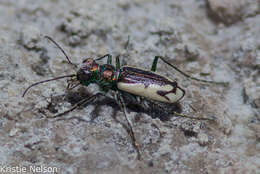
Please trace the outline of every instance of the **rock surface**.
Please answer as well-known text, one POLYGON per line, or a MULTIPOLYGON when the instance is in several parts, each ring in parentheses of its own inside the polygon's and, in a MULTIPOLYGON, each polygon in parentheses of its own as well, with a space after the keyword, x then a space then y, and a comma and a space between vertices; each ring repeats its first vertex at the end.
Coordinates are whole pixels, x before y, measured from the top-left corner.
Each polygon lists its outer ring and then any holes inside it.
POLYGON ((31 166, 57 168, 59 173, 108 173, 129 173, 134 174, 169 173, 173 174, 186 173, 260 173, 260 145, 259 140, 260 106, 259 86, 260 82, 260 37, 259 33, 260 23, 259 6, 254 6, 260 1, 228 1, 236 5, 224 5, 219 1, 201 1, 191 0, 163 1, 131 0, 109 1, 105 0, 71 1, 47 0, 43 1, 27 0, 11 1, 5 0, 0 2, 0 142, 0 167, 24 166, 29 174, 31 166), (137 111, 129 106, 128 110, 143 160, 138 161, 129 136, 122 123, 126 123, 122 112, 114 100, 102 97, 90 104, 74 111, 59 119, 51 119, 46 117, 68 109, 79 100, 98 92, 98 87, 94 85, 76 88, 71 91, 66 91, 66 80, 55 81, 35 86, 22 98, 23 91, 31 84, 35 82, 75 72, 57 47, 45 39, 45 35, 51 36, 66 51, 72 62, 79 63, 86 57, 97 57, 109 53, 115 57, 120 54, 121 63, 146 69, 150 69, 154 56, 158 55, 167 56, 169 62, 195 77, 210 80, 230 82, 230 86, 209 85, 187 79, 159 60, 157 72, 177 81, 186 91, 186 96, 180 103, 183 113, 198 117, 216 117, 216 122, 191 120, 186 118, 171 117, 167 120, 161 119, 149 113, 137 111), (249 5, 239 10, 243 3, 249 5), (218 16, 219 22, 214 21, 214 16, 218 16), (128 36, 130 44, 126 47, 128 36))

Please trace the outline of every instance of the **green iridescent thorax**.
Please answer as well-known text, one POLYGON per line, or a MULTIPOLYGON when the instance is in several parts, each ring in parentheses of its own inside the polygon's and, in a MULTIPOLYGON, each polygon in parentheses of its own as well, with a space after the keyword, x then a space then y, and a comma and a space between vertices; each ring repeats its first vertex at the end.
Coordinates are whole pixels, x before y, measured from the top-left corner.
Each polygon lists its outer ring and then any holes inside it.
POLYGON ((89 58, 85 60, 84 60, 80 69, 77 73, 77 79, 82 85, 87 86, 91 83, 95 83, 101 87, 101 89, 105 90, 108 89, 117 90, 117 86, 116 84, 118 79, 119 73, 120 75, 120 70, 116 70, 116 69, 113 65, 107 64, 100 65, 96 63, 94 59, 89 58))
POLYGON ((117 71, 115 67, 113 65, 107 64, 103 64, 105 65, 100 65, 99 69, 100 79, 96 82, 101 88, 106 89, 110 89, 115 90, 117 89, 117 85, 116 85, 120 71, 119 70, 117 71))

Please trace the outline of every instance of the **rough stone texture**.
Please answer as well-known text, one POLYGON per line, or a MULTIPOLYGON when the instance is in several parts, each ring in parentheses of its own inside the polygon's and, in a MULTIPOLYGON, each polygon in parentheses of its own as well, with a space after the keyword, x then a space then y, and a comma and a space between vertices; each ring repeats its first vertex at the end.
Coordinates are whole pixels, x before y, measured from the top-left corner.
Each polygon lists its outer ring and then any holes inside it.
POLYGON ((259 0, 207 0, 209 8, 209 11, 214 19, 216 19, 216 21, 221 22, 225 24, 232 24, 240 21, 251 16, 254 16, 260 12, 259 5, 259 0))
POLYGON ((73 1, 47 0, 43 1, 27 0, 12 1, 6 0, 0 2, 0 138, 0 166, 29 166, 59 167, 58 173, 137 173, 147 174, 156 173, 196 173, 260 173, 260 145, 259 141, 260 107, 259 95, 260 39, 259 30, 260 26, 257 1, 245 1, 247 15, 241 15, 244 10, 233 10, 241 6, 241 1, 230 1, 230 3, 237 3, 235 7, 224 6, 225 12, 217 10, 224 5, 212 1, 181 0, 173 1, 122 0, 118 1, 109 1, 105 0, 73 1), (21 95, 28 86, 34 82, 66 74, 74 73, 73 67, 68 64, 63 54, 52 44, 42 36, 49 35, 61 45, 73 62, 80 63, 85 57, 97 57, 110 52, 114 57, 121 53, 121 63, 149 69, 155 55, 167 56, 169 61, 188 73, 203 79, 230 82, 230 87, 204 84, 189 80, 159 61, 157 72, 177 81, 186 91, 186 96, 180 103, 184 113, 194 116, 213 117, 217 118, 216 122, 201 121, 172 117, 168 120, 154 118, 151 114, 134 110, 129 107, 129 113, 143 159, 138 161, 129 136, 122 123, 126 123, 118 105, 113 100, 102 97, 89 105, 78 109, 59 119, 50 119, 46 117, 68 109, 79 100, 97 92, 98 87, 94 85, 76 88, 72 91, 66 91, 66 80, 54 81, 33 87, 23 99, 21 95), (227 26, 216 24, 208 10, 221 17, 222 23, 234 24, 227 26), (129 35, 130 38, 128 48, 124 49, 129 35))

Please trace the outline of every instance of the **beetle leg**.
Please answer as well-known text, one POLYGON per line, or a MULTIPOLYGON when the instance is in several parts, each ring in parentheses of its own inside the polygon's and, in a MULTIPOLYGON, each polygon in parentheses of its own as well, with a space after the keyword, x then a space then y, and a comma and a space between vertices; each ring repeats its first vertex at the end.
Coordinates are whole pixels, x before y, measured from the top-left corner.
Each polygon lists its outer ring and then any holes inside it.
POLYGON ((137 152, 137 159, 140 160, 141 158, 140 152, 139 150, 139 146, 136 142, 136 140, 133 129, 132 128, 131 122, 127 115, 126 106, 126 105, 120 92, 117 92, 116 95, 116 99, 119 105, 124 113, 125 118, 127 122, 129 130, 128 131, 129 134, 131 138, 132 142, 133 145, 137 152))
POLYGON ((106 56, 107 58, 107 64, 110 64, 111 66, 112 62, 112 55, 108 54, 105 54, 104 56, 94 59, 97 60, 101 60, 105 58, 106 56))
POLYGON ((117 70, 120 69, 120 58, 119 60, 120 55, 119 54, 116 58, 116 68, 117 70))
POLYGON ((124 50, 125 48, 127 51, 130 41, 130 36, 128 34, 128 38, 127 41, 124 46, 124 50))
MULTIPOLYGON (((105 55, 94 60, 101 60, 106 57, 107 57, 107 64, 110 64, 111 66, 112 62, 112 55, 108 54, 105 55)), ((116 58, 116 69, 120 69, 120 60, 119 59, 120 55, 119 54, 116 58)))
MULTIPOLYGON (((189 118, 190 119, 201 120, 216 121, 216 118, 214 116, 211 118, 196 117, 191 116, 183 114, 173 111, 171 113, 176 116, 179 117, 189 118)), ((145 99, 144 102, 141 104, 147 108, 152 107, 148 105, 148 102, 147 104, 145 99)), ((156 109, 158 106, 158 108, 161 106, 157 104, 159 103, 152 102, 152 103, 156 109)))
POLYGON ((152 64, 151 71, 155 72, 157 67, 158 60, 159 56, 155 56, 155 57, 152 64))
POLYGON ((105 94, 102 93, 98 93, 96 94, 91 96, 87 98, 83 99, 77 103, 71 108, 61 113, 57 114, 50 118, 55 118, 60 117, 72 111, 81 106, 89 103, 96 99, 98 96, 103 95, 105 94))
POLYGON ((81 84, 79 83, 74 84, 68 83, 67 88, 67 90, 71 90, 75 88, 81 84))
POLYGON ((76 77, 72 77, 72 78, 67 80, 67 90, 71 90, 79 85, 80 85, 80 83, 77 79, 76 77))
POLYGON ((157 63, 159 58, 165 63, 173 68, 187 78, 197 81, 203 82, 206 83, 210 83, 220 85, 228 86, 230 84, 227 82, 222 82, 210 81, 197 78, 191 76, 182 71, 175 66, 171 64, 167 61, 166 61, 164 57, 160 56, 155 56, 152 67, 151 71, 155 71, 156 69, 157 63))

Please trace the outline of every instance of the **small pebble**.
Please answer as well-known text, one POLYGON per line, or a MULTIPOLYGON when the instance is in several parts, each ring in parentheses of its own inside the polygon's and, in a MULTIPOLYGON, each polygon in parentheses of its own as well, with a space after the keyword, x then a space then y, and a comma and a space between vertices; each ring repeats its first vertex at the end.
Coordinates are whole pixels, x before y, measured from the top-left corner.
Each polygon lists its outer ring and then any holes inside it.
POLYGON ((198 136, 198 140, 200 145, 203 146, 207 145, 209 141, 208 135, 204 133, 199 133, 198 136))

